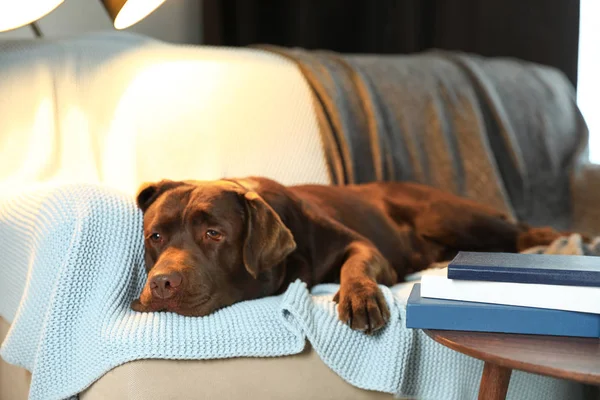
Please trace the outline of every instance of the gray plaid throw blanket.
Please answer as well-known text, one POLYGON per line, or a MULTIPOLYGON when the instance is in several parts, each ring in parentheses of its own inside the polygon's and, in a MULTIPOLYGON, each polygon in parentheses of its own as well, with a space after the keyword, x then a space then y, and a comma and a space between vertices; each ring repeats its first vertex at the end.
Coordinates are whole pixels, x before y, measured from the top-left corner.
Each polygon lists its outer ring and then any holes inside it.
POLYGON ((600 256, 600 237, 596 237, 589 243, 584 243, 580 234, 573 234, 567 237, 562 237, 556 240, 550 246, 538 246, 524 251, 524 253, 543 254, 581 255, 596 256, 600 256))
POLYGON ((570 174, 587 143, 587 129, 575 102, 573 87, 563 74, 555 69, 511 59, 494 59, 459 53, 434 51, 413 55, 344 55, 327 51, 310 51, 269 46, 257 46, 291 59, 299 66, 313 92, 331 179, 334 184, 358 183, 379 180, 408 180, 423 183, 483 202, 533 225, 548 225, 567 230, 571 216, 570 174))

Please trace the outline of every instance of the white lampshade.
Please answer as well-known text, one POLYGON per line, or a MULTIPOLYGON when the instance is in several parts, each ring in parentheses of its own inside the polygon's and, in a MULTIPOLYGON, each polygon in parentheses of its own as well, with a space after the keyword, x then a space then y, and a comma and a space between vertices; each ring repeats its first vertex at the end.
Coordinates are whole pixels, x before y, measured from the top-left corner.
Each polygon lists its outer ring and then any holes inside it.
POLYGON ((157 9, 166 0, 101 0, 113 21, 115 29, 124 29, 135 24, 157 9))
POLYGON ((36 21, 52 11, 65 1, 63 0, 0 0, 0 32, 14 29, 31 23, 36 21))

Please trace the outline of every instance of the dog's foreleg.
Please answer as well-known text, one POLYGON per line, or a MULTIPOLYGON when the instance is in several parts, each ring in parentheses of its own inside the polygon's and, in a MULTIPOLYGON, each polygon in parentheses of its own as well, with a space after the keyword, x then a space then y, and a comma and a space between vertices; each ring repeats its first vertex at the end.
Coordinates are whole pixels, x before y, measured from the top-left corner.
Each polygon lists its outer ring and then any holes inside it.
POLYGON ((353 329, 365 332, 369 334, 383 327, 390 318, 390 311, 378 284, 392 285, 397 281, 396 273, 383 256, 371 243, 358 241, 353 241, 346 247, 345 260, 340 271, 340 288, 334 299, 338 304, 339 318, 353 329))

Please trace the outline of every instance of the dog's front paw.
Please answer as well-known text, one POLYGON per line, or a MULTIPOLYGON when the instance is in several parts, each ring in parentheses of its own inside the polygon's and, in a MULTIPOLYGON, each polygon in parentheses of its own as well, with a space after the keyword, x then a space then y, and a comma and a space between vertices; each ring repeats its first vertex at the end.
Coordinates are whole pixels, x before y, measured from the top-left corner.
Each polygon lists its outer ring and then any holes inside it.
POLYGON ((335 296, 333 300, 338 303, 338 312, 340 320, 348 325, 355 330, 363 331, 368 334, 371 334, 384 326, 390 318, 390 311, 383 295, 381 291, 375 282, 369 279, 364 279, 342 283, 338 292, 335 296))
POLYGON ((131 302, 130 307, 133 311, 140 312, 148 312, 150 311, 149 307, 148 307, 141 302, 140 299, 136 299, 131 302))

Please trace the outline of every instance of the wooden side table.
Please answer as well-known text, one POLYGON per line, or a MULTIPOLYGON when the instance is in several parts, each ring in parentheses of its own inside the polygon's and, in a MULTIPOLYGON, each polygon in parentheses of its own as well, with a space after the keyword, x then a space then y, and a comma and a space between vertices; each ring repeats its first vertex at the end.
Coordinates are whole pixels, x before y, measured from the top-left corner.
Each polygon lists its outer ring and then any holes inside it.
POLYGON ((479 400, 496 400, 505 399, 511 375, 513 369, 559 378, 572 380, 589 384, 600 385, 600 339, 508 334, 476 332, 429 330, 423 330, 426 334, 436 341, 449 348, 485 362, 479 390, 479 400))

